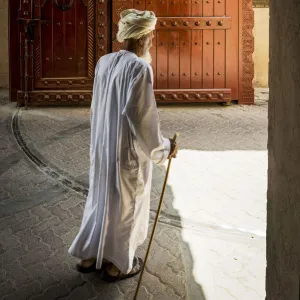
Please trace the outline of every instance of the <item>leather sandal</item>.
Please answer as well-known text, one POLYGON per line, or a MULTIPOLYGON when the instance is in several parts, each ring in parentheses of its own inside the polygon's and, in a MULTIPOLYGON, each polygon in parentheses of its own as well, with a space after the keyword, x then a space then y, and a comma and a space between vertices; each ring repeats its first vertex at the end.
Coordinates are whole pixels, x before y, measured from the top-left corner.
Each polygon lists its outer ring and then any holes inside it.
POLYGON ((143 261, 141 258, 134 257, 133 266, 132 271, 127 274, 123 274, 120 270, 116 276, 112 276, 108 274, 106 268, 103 275, 103 280, 109 283, 116 282, 126 279, 131 278, 139 274, 141 271, 143 267, 144 262, 143 261))
POLYGON ((76 270, 81 273, 86 273, 99 272, 101 273, 108 264, 109 263, 105 261, 103 262, 102 263, 101 269, 96 269, 96 260, 95 260, 92 265, 88 267, 84 267, 79 264, 76 265, 76 270))

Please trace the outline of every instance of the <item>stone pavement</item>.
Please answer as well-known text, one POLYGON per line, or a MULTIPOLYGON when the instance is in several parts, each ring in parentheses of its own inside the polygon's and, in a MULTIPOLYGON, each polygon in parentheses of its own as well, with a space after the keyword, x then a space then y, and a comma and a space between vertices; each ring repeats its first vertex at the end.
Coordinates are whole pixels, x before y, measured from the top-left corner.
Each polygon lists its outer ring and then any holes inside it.
MULTIPOLYGON (((160 107, 161 124, 164 136, 171 136, 176 132, 180 132, 180 143, 182 150, 172 169, 161 218, 139 299, 182 299, 215 300, 223 299, 264 300, 265 236, 265 201, 266 175, 264 171, 266 159, 267 135, 267 101, 256 99, 259 105, 222 107, 218 105, 160 107)), ((17 110, 14 105, 3 100, 0 110, 0 267, 0 299, 52 299, 127 299, 131 299, 137 282, 136 278, 116 284, 102 283, 100 274, 82 275, 73 270, 76 260, 68 255, 67 250, 79 228, 86 193, 88 188, 89 142, 89 108, 34 108, 17 110)), ((165 171, 163 167, 155 167, 153 179, 151 211, 152 221, 155 214, 165 171)), ((138 252, 142 257, 145 252, 146 243, 138 252)))

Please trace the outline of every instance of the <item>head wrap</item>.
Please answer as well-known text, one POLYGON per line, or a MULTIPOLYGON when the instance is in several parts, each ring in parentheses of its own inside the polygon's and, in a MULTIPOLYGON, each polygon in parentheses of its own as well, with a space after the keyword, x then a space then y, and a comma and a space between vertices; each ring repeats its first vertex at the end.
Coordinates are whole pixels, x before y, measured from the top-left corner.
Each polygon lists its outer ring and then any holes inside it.
POLYGON ((121 44, 124 40, 133 38, 134 39, 139 39, 143 36, 148 34, 155 29, 157 19, 155 16, 154 12, 150 11, 141 11, 133 9, 128 9, 121 12, 120 16, 121 18, 118 24, 119 29, 117 35, 117 39, 121 44))

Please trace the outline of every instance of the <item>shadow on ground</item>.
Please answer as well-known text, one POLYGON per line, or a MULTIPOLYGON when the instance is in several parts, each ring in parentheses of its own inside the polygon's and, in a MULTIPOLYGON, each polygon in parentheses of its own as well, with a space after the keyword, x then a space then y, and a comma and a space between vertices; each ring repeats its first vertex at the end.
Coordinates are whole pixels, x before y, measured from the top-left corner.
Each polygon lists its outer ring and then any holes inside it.
MULTIPOLYGON (((52 173, 60 175, 61 165, 54 163, 50 166, 46 162, 59 160, 60 153, 56 143, 61 131, 70 129, 68 134, 59 139, 60 144, 66 141, 66 145, 72 145, 73 159, 63 163, 71 165, 71 170, 80 164, 82 153, 89 148, 81 144, 76 131, 71 129, 87 121, 89 114, 80 115, 80 111, 66 115, 63 110, 45 115, 45 111, 40 108, 40 115, 30 111, 22 121, 28 128, 35 129, 29 133, 39 137, 37 142, 23 127, 11 129, 12 116, 18 112, 10 105, 5 105, 0 108, 0 134, 2 143, 0 149, 0 291, 0 299, 7 300, 67 300, 97 300, 126 300, 132 299, 138 278, 131 279, 115 284, 106 284, 101 279, 101 274, 82 275, 73 270, 76 260, 69 256, 67 251, 80 226, 85 197, 73 189, 74 185, 62 184, 52 173), (19 147, 13 137, 17 130, 28 148, 44 165, 43 171, 37 167, 37 161, 29 159, 19 147), (41 143, 44 148, 39 149, 35 143, 41 143), (44 125, 39 127, 39 122, 44 125), (78 155, 73 154, 78 150, 78 155), (47 153, 42 152, 46 149, 47 153)), ((188 246, 181 238, 181 221, 176 210, 172 206, 173 192, 168 188, 167 192, 168 204, 164 212, 170 210, 175 217, 173 221, 166 215, 159 224, 139 299, 171 300, 188 299, 206 300, 202 288, 193 278, 193 259, 188 246)), ((164 173, 162 169, 157 169, 154 180, 155 189, 151 215, 155 213, 157 199, 164 173)), ((65 168, 62 176, 69 178, 76 186, 76 177, 83 178, 81 183, 87 181, 87 173, 81 172, 75 176, 65 168)), ((139 249, 138 254, 144 257, 147 242, 139 249)), ((80 132, 87 138, 85 125, 80 132)), ((87 170, 88 165, 82 167, 87 170)))

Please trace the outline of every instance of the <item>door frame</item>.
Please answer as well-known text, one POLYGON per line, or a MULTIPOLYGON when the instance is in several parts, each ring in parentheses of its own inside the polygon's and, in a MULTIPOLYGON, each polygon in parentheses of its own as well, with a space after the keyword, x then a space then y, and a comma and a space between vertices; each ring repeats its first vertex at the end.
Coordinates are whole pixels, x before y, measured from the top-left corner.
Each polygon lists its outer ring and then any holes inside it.
MULTIPOLYGON (((254 25, 254 13, 252 5, 252 0, 239 0, 239 88, 239 95, 238 104, 254 104, 254 90, 253 86, 254 70, 254 65, 252 56, 254 51, 254 38, 252 32, 254 25)), ((13 0, 9 2, 9 78, 10 100, 16 103, 21 80, 20 71, 19 54, 21 45, 18 37, 19 29, 18 18, 20 1, 13 0)), ((95 11, 96 13, 95 40, 96 48, 95 52, 96 63, 102 55, 111 52, 112 46, 112 0, 99 0, 95 2, 96 7, 95 11)), ((36 91, 36 95, 33 95, 33 98, 44 97, 44 101, 38 101, 44 104, 47 104, 49 96, 59 94, 54 91, 49 92, 45 91, 36 91)), ((69 96, 67 92, 64 97, 71 99, 73 104, 80 102, 80 98, 74 98, 71 91, 69 96)), ((92 91, 86 91, 89 95, 88 100, 90 102, 92 91)), ((40 0, 31 0, 35 6, 40 0)), ((184 102, 190 102, 187 98, 184 102)), ((193 98, 196 96, 191 94, 193 98)), ((95 1, 93 0, 85 0, 88 1, 95 1)))

